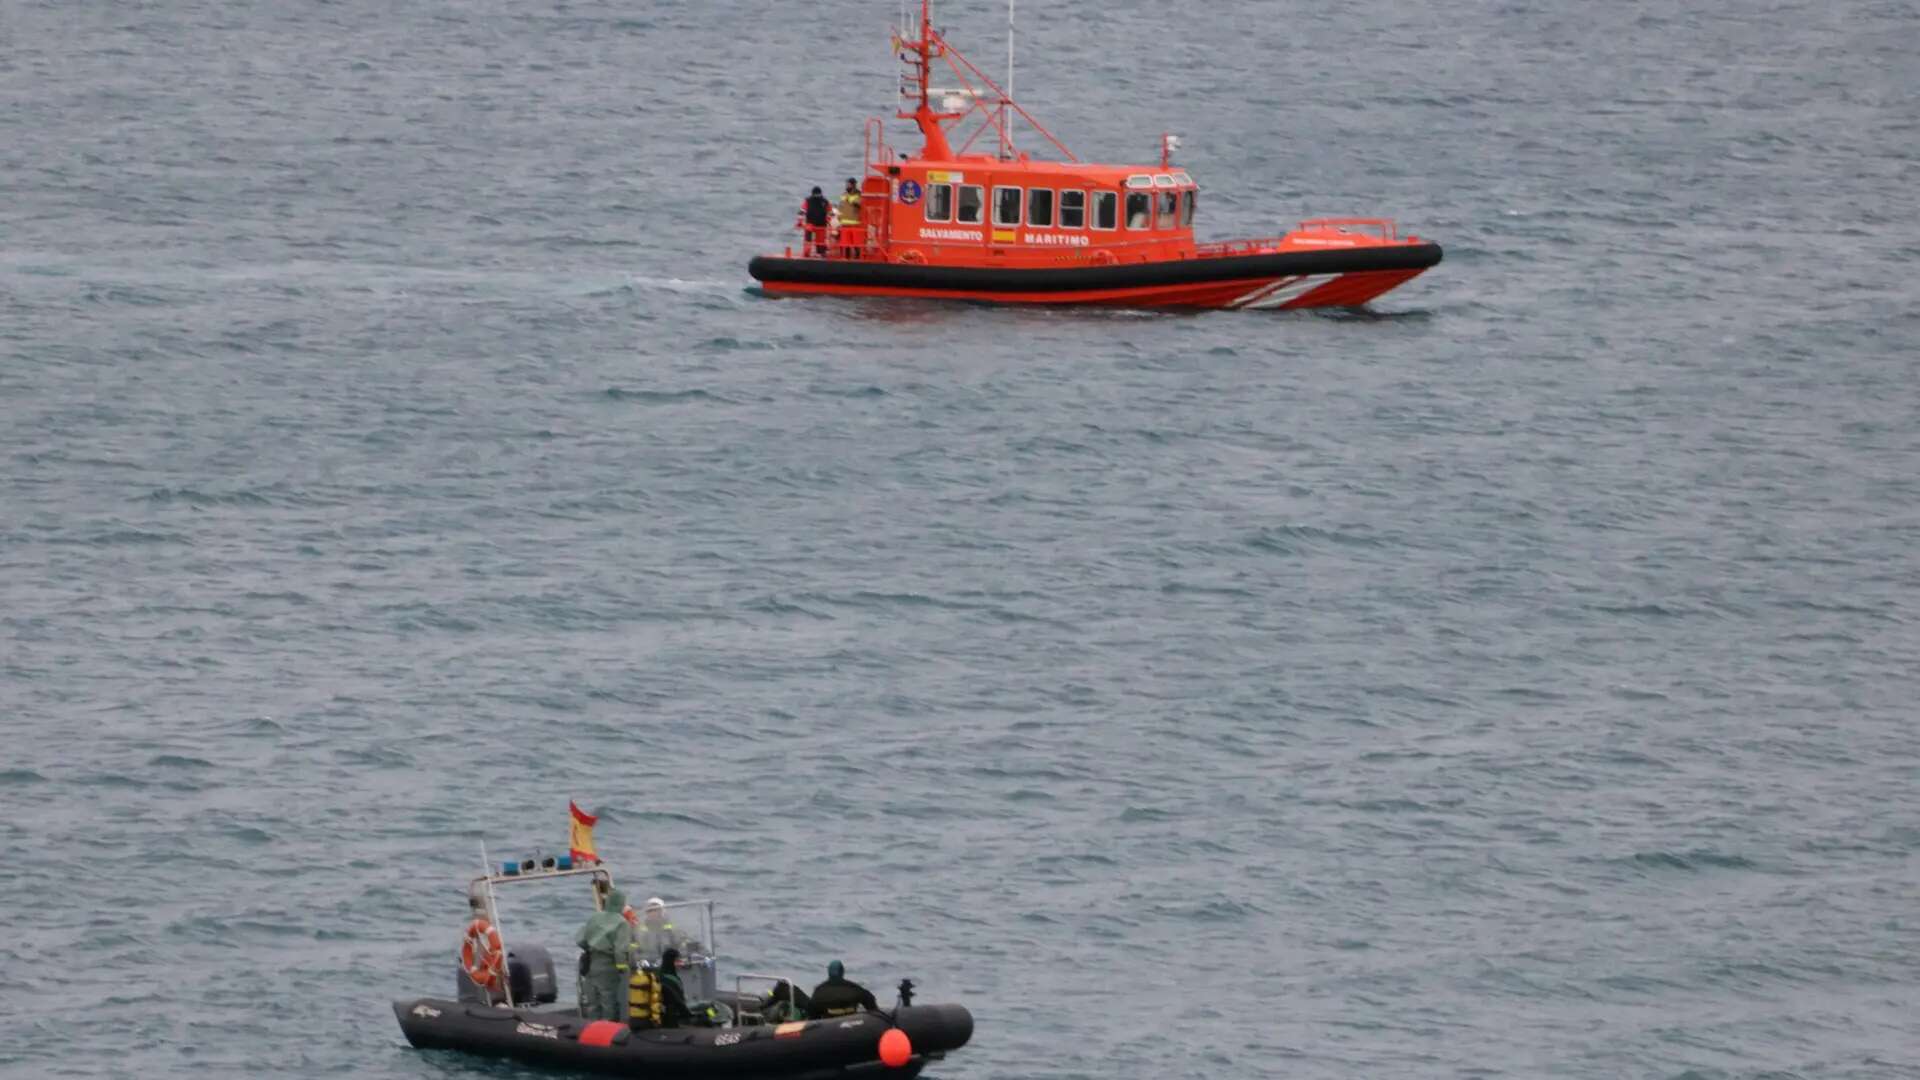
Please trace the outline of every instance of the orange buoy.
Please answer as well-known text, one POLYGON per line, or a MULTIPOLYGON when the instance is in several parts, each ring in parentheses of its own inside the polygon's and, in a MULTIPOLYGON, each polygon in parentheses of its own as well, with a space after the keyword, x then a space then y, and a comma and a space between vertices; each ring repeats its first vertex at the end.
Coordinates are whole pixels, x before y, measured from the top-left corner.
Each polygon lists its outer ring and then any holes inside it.
POLYGON ((901 1067, 908 1063, 912 1055, 912 1047, 910 1039, 904 1031, 898 1028, 889 1028, 879 1039, 879 1053, 881 1062, 888 1067, 901 1067))
POLYGON ((469 978, 481 987, 492 990, 502 982, 505 974, 505 958, 501 935, 485 918, 476 918, 469 925, 463 940, 460 956, 461 963, 469 978))

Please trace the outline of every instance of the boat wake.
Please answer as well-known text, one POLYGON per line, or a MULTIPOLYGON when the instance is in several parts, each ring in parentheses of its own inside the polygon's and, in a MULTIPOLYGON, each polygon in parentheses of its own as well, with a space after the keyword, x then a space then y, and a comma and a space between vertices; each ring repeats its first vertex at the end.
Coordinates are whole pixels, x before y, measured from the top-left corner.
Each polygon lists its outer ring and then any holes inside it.
POLYGON ((698 279, 691 280, 674 277, 659 277, 633 276, 628 279, 635 289, 691 294, 703 294, 710 295, 731 294, 740 288, 738 281, 698 279))

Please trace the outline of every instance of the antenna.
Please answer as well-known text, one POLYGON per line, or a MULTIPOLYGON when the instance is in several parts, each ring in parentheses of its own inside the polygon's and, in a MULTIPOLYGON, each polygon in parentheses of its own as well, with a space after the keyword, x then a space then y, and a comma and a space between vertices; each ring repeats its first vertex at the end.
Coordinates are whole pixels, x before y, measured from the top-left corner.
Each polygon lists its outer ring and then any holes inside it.
POLYGON ((1015 26, 1015 0, 1008 0, 1008 71, 1006 89, 1006 96, 1010 99, 1014 97, 1014 48, 1015 26))

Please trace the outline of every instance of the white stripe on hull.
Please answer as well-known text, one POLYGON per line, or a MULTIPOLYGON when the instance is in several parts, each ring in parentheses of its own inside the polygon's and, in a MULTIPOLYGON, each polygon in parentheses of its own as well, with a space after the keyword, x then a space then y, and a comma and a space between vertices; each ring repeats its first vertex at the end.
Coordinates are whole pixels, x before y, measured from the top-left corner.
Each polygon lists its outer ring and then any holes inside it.
POLYGON ((1226 306, 1230 308, 1238 308, 1246 306, 1290 281, 1296 279, 1289 277, 1283 277, 1273 282, 1264 284, 1229 302, 1226 306))
POLYGON ((1278 308, 1341 276, 1336 273, 1282 279, 1256 299, 1244 304, 1248 309, 1267 310, 1278 308))

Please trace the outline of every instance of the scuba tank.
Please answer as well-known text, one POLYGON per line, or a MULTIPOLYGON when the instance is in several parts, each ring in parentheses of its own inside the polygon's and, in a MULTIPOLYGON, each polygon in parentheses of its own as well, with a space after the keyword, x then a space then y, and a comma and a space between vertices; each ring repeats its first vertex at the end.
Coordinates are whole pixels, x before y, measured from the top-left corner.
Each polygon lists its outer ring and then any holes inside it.
POLYGON ((628 981, 628 1023, 630 1028, 636 1030, 660 1027, 662 1020, 662 1002, 659 986, 652 971, 644 968, 633 971, 628 981))

